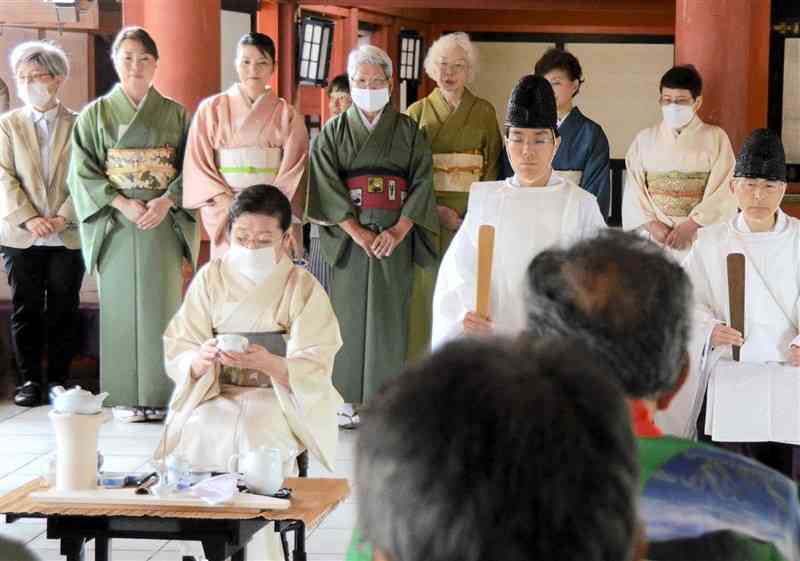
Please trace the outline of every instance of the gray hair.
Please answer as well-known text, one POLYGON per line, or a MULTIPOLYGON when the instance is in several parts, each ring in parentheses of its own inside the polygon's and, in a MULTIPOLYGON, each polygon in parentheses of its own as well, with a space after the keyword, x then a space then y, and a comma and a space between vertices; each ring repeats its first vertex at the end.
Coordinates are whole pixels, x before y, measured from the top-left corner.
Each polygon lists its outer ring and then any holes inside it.
POLYGON ((407 561, 481 561, 501 557, 505 561, 556 560, 567 561, 631 560, 637 528, 638 463, 627 401, 606 366, 577 341, 547 339, 523 344, 466 338, 447 345, 387 383, 362 412, 354 462, 359 535, 389 559, 407 561), (576 539, 558 540, 553 536, 572 536, 576 539))
POLYGON ((467 62, 467 83, 473 82, 477 73, 479 56, 477 49, 465 32, 456 32, 448 34, 442 36, 432 44, 427 53, 424 62, 424 68, 429 77, 435 81, 438 81, 439 77, 438 59, 442 56, 443 52, 453 47, 459 47, 464 51, 467 62))
POLYGON ((361 45, 350 52, 348 57, 347 70, 349 78, 353 79, 360 64, 371 64, 378 65, 382 67, 387 80, 391 80, 393 75, 392 68, 392 62, 388 54, 381 49, 371 45, 361 45))
POLYGON ((528 284, 527 323, 529 333, 536 336, 566 336, 578 338, 604 359, 629 397, 654 399, 674 390, 682 370, 687 364, 692 291, 690 279, 682 267, 665 255, 662 249, 638 235, 608 229, 595 238, 581 241, 566 249, 551 249, 536 256, 528 268, 527 277, 528 284))
POLYGON ((34 63, 43 67, 47 72, 53 76, 62 76, 67 77, 69 74, 70 66, 68 58, 65 52, 58 46, 52 43, 44 41, 30 41, 21 44, 14 48, 10 56, 10 67, 15 74, 20 65, 27 63, 34 63))

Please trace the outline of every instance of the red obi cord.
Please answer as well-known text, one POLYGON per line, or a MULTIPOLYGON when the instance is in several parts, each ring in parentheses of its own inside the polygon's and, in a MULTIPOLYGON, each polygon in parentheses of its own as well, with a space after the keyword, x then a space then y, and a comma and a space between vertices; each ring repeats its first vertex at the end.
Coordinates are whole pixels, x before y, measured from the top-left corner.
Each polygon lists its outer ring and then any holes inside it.
POLYGON ((346 184, 350 193, 351 200, 355 206, 364 209, 400 210, 407 196, 408 184, 405 178, 397 176, 367 173, 347 177, 346 184))

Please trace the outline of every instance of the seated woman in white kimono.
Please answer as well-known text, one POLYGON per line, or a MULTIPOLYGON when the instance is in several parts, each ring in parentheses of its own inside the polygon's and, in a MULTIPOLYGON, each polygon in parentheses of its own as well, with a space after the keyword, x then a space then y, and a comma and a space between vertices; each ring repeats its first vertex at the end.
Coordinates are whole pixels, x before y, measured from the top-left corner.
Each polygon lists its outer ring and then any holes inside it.
POLYGON ((338 436, 336 413, 343 400, 330 382, 335 355, 342 344, 339 327, 326 293, 310 273, 294 264, 284 250, 292 217, 289 200, 275 186, 257 185, 244 189, 235 198, 229 212, 228 235, 232 248, 222 257, 213 259, 198 272, 187 292, 183 305, 167 327, 164 337, 166 371, 176 384, 161 442, 154 456, 161 458, 173 452, 183 455, 193 465, 225 470, 230 456, 263 446, 280 449, 288 475, 297 455, 306 449, 329 469, 333 470, 338 436), (249 343, 246 352, 223 352, 216 344, 223 333, 247 336, 249 343))

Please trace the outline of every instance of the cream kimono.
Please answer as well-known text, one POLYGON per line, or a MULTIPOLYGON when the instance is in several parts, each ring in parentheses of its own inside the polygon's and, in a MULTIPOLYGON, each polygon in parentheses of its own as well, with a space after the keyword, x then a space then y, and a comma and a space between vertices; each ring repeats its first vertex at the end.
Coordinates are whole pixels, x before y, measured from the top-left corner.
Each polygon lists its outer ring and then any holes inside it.
POLYGON ((626 155, 627 179, 624 192, 622 219, 625 230, 636 229, 655 219, 672 228, 690 218, 702 226, 725 222, 736 213, 736 201, 728 187, 733 173, 735 158, 728 136, 721 128, 705 123, 696 116, 692 121, 679 133, 663 123, 641 131, 635 138, 626 155))
POLYGON ((726 261, 728 253, 742 253, 745 257, 745 311, 744 344, 741 348, 741 362, 756 369, 767 362, 788 362, 790 345, 798 343, 798 323, 800 319, 800 221, 779 211, 776 226, 772 232, 751 233, 740 215, 723 224, 700 230, 699 238, 683 264, 693 284, 694 312, 690 350, 690 371, 688 379, 667 410, 656 415, 656 423, 667 433, 690 438, 696 434, 696 424, 709 382, 718 368, 731 360, 731 346, 713 348, 709 340, 715 324, 730 322, 726 261))
POLYGON ((437 347, 463 334, 462 322, 466 312, 476 310, 476 291, 478 230, 482 224, 495 226, 495 242, 492 266, 491 307, 490 315, 498 334, 516 335, 525 329, 525 274, 532 259, 543 250, 595 235, 605 224, 595 197, 565 178, 553 174, 545 187, 519 187, 515 177, 502 181, 474 183, 470 190, 469 205, 465 220, 442 260, 434 292, 433 309, 432 348, 437 347))
POLYGON ((227 193, 232 195, 251 185, 258 184, 271 184, 279 187, 291 202, 296 221, 303 217, 305 202, 304 176, 308 154, 308 135, 302 116, 285 100, 278 97, 269 89, 252 104, 236 83, 227 91, 204 100, 200 106, 190 128, 184 164, 184 184, 183 203, 186 208, 200 209, 203 224, 212 242, 212 257, 223 254, 228 245, 224 235, 227 206, 212 203, 214 196, 227 193))
MULTIPOLYGON (((335 355, 341 345, 339 326, 327 296, 313 276, 284 257, 267 279, 256 283, 231 268, 224 257, 212 260, 197 275, 190 286, 183 304, 164 334, 166 371, 176 384, 161 443, 154 456, 161 457, 174 451, 184 454, 193 465, 225 470, 231 455, 262 446, 280 448, 286 466, 293 466, 292 460, 306 448, 331 471, 335 463, 338 432, 336 413, 343 401, 332 385, 331 374, 335 355), (289 387, 271 383, 268 375, 217 367, 195 380, 189 373, 191 363, 201 343, 225 332, 243 334, 255 342, 260 335, 283 333, 289 376, 289 387)), ((276 354, 283 349, 271 349, 276 354)))

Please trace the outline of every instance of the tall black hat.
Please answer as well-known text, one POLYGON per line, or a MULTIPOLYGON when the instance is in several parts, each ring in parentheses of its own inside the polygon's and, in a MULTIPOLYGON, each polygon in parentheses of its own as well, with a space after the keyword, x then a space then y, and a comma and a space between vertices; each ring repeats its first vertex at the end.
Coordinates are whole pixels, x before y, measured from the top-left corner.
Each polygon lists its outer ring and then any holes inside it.
POLYGON ((787 178, 785 152, 780 137, 774 132, 768 129, 763 128, 755 130, 747 137, 737 158, 733 177, 754 178, 785 182, 787 178))
POLYGON ((510 126, 522 128, 551 128, 558 137, 557 122, 557 111, 555 98, 552 87, 548 81, 542 77, 531 74, 522 77, 512 91, 508 102, 505 122, 506 126, 510 126))

